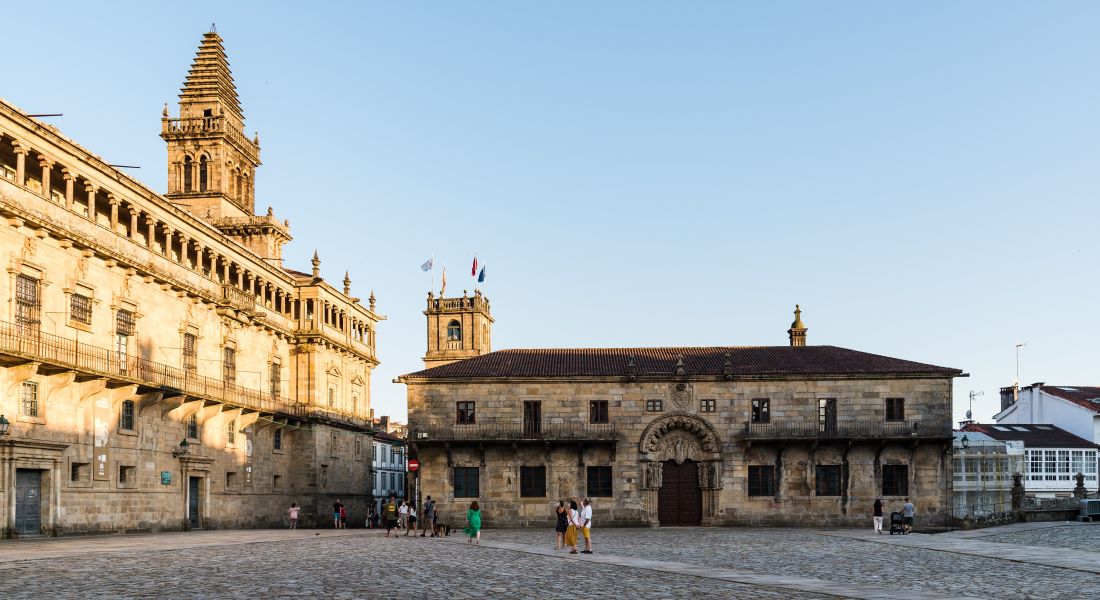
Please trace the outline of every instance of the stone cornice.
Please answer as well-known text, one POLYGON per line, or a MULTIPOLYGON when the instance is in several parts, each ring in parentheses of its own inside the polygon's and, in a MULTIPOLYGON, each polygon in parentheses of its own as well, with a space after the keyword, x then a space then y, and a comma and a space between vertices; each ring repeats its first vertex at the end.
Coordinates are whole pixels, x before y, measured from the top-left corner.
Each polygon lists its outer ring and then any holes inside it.
POLYGON ((915 374, 911 373, 842 375, 838 374, 756 375, 739 375, 728 378, 724 376, 678 376, 671 374, 664 376, 638 376, 632 380, 625 375, 618 377, 594 376, 518 377, 411 377, 404 375, 394 378, 394 382, 409 385, 454 384, 477 384, 494 383, 498 384, 545 383, 563 384, 576 383, 606 383, 626 386, 635 384, 654 383, 725 383, 771 381, 779 382, 817 380, 840 381, 887 380, 952 380, 953 376, 938 374, 915 374))

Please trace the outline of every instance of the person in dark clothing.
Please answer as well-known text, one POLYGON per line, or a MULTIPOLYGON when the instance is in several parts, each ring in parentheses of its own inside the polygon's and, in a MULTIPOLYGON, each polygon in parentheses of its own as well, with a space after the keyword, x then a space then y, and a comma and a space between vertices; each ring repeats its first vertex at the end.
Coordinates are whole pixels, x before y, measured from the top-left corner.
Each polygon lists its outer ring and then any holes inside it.
POLYGON ((882 533, 883 515, 883 505, 881 499, 876 499, 873 505, 873 517, 874 531, 877 535, 882 533))
POLYGON ((568 528, 568 516, 564 501, 560 501, 555 510, 556 514, 556 524, 555 529, 556 535, 555 550, 561 549, 565 547, 565 534, 568 528))

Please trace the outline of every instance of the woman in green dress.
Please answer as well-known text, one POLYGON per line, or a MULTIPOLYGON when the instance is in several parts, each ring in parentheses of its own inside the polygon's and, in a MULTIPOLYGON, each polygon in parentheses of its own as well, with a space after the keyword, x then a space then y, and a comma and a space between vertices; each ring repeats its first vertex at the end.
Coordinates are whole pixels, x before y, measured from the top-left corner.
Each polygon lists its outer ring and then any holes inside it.
POLYGON ((468 537, 468 543, 474 542, 475 538, 478 545, 480 544, 481 512, 477 501, 473 501, 470 506, 467 512, 467 518, 468 524, 464 531, 468 537))

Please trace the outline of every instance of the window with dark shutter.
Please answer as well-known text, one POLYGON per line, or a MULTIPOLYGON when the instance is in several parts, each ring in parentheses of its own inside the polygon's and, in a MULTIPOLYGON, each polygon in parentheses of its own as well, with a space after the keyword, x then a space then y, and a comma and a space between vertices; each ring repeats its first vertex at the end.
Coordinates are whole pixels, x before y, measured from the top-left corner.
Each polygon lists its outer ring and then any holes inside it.
POLYGON ((134 413, 135 403, 131 400, 126 400, 122 402, 120 416, 119 428, 123 430, 134 430, 134 413))
POLYGON ((80 323, 86 325, 90 325, 92 321, 92 304, 91 299, 87 296, 73 293, 70 299, 70 317, 73 322, 80 323))
POLYGON ((908 465, 882 465, 882 495, 887 496, 904 496, 908 495, 908 465))
POLYGON ((604 424, 609 423, 609 415, 608 406, 609 404, 607 400, 594 400, 590 402, 590 423, 595 424, 604 424))
POLYGON ((612 466, 589 466, 587 469, 587 496, 592 497, 612 497, 613 493, 612 478, 612 466))
POLYGON ((841 496, 841 465, 817 465, 815 468, 815 492, 817 496, 841 496))
POLYGON ((748 466, 748 496, 774 496, 774 477, 775 469, 773 465, 748 466))
POLYGON ((454 467, 453 471, 454 487, 454 498, 475 498, 479 497, 479 467, 454 467))
POLYGON ((41 301, 39 292, 40 284, 39 279, 23 274, 17 274, 16 279, 16 308, 15 317, 16 325, 25 329, 37 329, 40 323, 41 301))
POLYGON ((904 398, 886 398, 885 415, 885 419, 888 421, 902 421, 905 419, 904 410, 904 398))
POLYGON ((767 398, 756 398, 752 400, 751 413, 751 421, 755 423, 766 423, 770 422, 770 400, 767 398))
POLYGON ((520 497, 545 497, 546 493, 545 488, 545 466, 520 466, 520 497))
POLYGON ((469 425, 475 423, 475 402, 471 401, 461 401, 456 403, 456 423, 462 425, 469 425))
POLYGON ((197 341, 197 336, 192 333, 185 333, 183 336, 183 348, 182 357, 183 367, 186 373, 193 376, 197 370, 197 351, 196 347, 197 341))

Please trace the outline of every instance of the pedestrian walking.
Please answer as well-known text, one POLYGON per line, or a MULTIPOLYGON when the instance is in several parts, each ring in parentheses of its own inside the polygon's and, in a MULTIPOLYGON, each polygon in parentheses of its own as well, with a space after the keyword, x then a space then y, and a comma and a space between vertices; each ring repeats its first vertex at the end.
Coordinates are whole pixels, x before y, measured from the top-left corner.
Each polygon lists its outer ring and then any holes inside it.
POLYGON ((407 524, 408 528, 406 531, 406 537, 411 533, 414 537, 416 534, 417 522, 418 520, 414 503, 410 501, 407 505, 407 524))
POLYGON ((296 529, 297 522, 299 517, 300 508, 296 503, 292 503, 288 509, 288 513, 290 525, 290 529, 292 530, 296 529))
POLYGON ((467 512, 467 520, 468 524, 464 531, 468 537, 468 543, 474 542, 475 537, 478 545, 480 544, 481 516, 480 508, 478 503, 475 499, 471 504, 467 512))
POLYGON ((431 537, 436 537, 435 530, 435 504, 430 495, 428 495, 422 510, 423 521, 421 524, 421 537, 424 537, 429 530, 431 531, 431 537))
POLYGON ((564 544, 570 548, 570 554, 577 554, 577 518, 579 518, 578 506, 575 500, 571 500, 569 506, 566 511, 568 524, 564 537, 564 544))
POLYGON ((341 501, 338 497, 332 506, 333 510, 334 528, 339 529, 341 520, 341 509, 344 507, 341 501))
POLYGON ((581 510, 581 532, 583 536, 585 544, 585 549, 581 553, 589 554, 593 554, 593 549, 591 539, 590 531, 592 523, 592 508, 590 498, 584 498, 581 510))
POLYGON ((882 534, 883 514, 883 505, 881 499, 876 499, 873 505, 873 518, 874 532, 877 534, 882 534))
POLYGON ((911 534, 915 516, 915 509, 914 505, 910 500, 910 498, 906 497, 905 502, 902 509, 902 513, 904 521, 905 534, 911 534))
POLYGON ((559 504, 555 509, 556 516, 555 537, 555 550, 563 549, 565 546, 565 534, 568 528, 568 516, 564 501, 559 500, 559 504))
POLYGON ((368 513, 366 518, 365 525, 368 529, 373 528, 373 526, 375 515, 375 511, 373 506, 368 509, 368 513))
MULTIPOLYGON (((385 537, 389 537, 396 525, 398 520, 398 509, 395 497, 391 495, 389 502, 383 507, 383 513, 382 518, 386 533, 385 537)), ((396 539, 396 533, 394 535, 396 539)))
POLYGON ((339 510, 340 520, 340 528, 345 529, 347 528, 348 514, 345 506, 342 503, 339 510))

